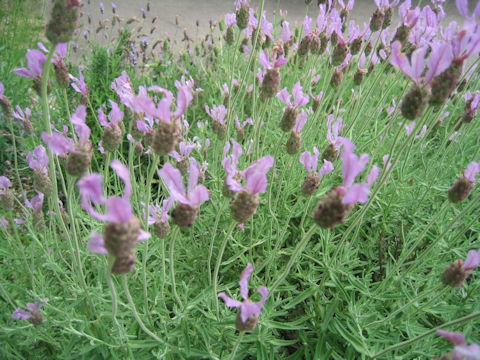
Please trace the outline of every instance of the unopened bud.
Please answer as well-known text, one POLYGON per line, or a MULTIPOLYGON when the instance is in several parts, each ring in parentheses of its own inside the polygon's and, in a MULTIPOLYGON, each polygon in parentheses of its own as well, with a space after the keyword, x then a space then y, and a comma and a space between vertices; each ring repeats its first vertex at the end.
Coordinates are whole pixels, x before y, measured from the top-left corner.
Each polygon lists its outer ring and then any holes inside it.
POLYGON ((279 92, 280 84, 280 74, 279 69, 276 68, 272 69, 268 69, 264 77, 262 85, 260 87, 260 96, 263 101, 267 99, 272 98, 279 92))
POLYGON ((345 59, 348 53, 348 48, 346 44, 344 43, 338 43, 335 47, 332 54, 332 65, 337 66, 341 64, 345 59))
POLYGON ((333 73, 330 81, 330 85, 335 88, 337 88, 341 83, 343 79, 343 74, 342 70, 338 69, 335 69, 334 73, 333 73))
POLYGON ((159 122, 157 130, 153 138, 153 142, 152 147, 155 153, 159 155, 166 155, 175 149, 178 143, 181 136, 181 132, 179 126, 175 123, 171 123, 159 122))
POLYGON ((290 136, 286 144, 286 149, 288 154, 293 155, 299 152, 301 147, 302 141, 301 135, 298 133, 294 131, 292 131, 290 136))
POLYGON ((453 287, 460 287, 465 279, 470 275, 472 271, 466 271, 464 268, 464 261, 461 259, 459 259, 449 265, 445 270, 442 275, 442 282, 446 285, 453 287))
POLYGON ((153 231, 156 236, 160 238, 166 238, 168 235, 170 231, 170 226, 168 221, 162 222, 163 221, 159 221, 153 224, 153 231))
POLYGON ((297 114, 297 110, 294 108, 286 107, 283 116, 281 120, 280 127, 282 131, 287 132, 291 131, 294 127, 296 122, 297 114))
POLYGON ((171 216, 174 223, 178 226, 184 228, 191 227, 193 224, 198 214, 198 208, 190 206, 191 205, 183 204, 179 203, 174 209, 171 216))
POLYGON ((247 28, 249 21, 249 7, 244 5, 240 7, 240 9, 236 11, 236 15, 237 25, 240 30, 247 28))
POLYGON ((404 97, 401 106, 401 112, 404 117, 410 120, 414 120, 422 115, 428 103, 428 100, 430 95, 430 91, 428 87, 422 88, 415 84, 414 84, 404 97))
POLYGON ((53 44, 63 43, 71 40, 73 32, 76 27, 76 21, 78 17, 78 9, 81 5, 80 0, 56 0, 53 6, 51 14, 51 18, 46 27, 46 38, 53 44))
POLYGON ((34 173, 34 178, 33 176, 35 190, 36 190, 42 193, 46 196, 50 195, 52 193, 53 189, 53 185, 51 180, 49 176, 42 171, 37 169, 34 173))
POLYGON ((238 192, 234 200, 230 203, 230 207, 232 218, 240 223, 245 223, 249 218, 255 214, 259 204, 259 194, 252 194, 246 191, 238 192))
POLYGON ((313 213, 313 217, 316 224, 323 228, 329 228, 333 229, 334 225, 343 224, 347 215, 353 210, 354 205, 350 204, 343 204, 342 201, 347 189, 340 187, 334 187, 319 201, 313 213))
POLYGON ((450 202, 454 203, 458 203, 466 199, 470 194, 473 189, 474 184, 467 179, 461 176, 449 190, 448 195, 450 202))
POLYGON ((385 17, 385 14, 382 9, 377 8, 373 14, 370 20, 370 31, 375 32, 381 29, 383 25, 385 17))
POLYGON ((102 138, 102 144, 106 151, 111 152, 115 151, 120 145, 120 144, 122 140, 122 131, 119 125, 115 123, 116 124, 109 124, 106 128, 105 126, 104 132, 102 138))
POLYGON ((319 177, 314 175, 309 175, 307 176, 306 176, 302 184, 301 189, 301 194, 304 196, 312 196, 317 190, 319 185, 319 181, 320 181, 319 177))

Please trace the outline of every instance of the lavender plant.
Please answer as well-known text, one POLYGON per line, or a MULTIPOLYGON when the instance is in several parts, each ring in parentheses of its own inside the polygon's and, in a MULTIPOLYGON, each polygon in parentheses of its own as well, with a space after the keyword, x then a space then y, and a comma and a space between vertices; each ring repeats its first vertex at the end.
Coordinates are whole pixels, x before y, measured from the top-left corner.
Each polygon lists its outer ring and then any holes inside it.
POLYGON ((3 240, 0 294, 4 306, 0 336, 2 358, 61 357, 126 358, 290 359, 433 358, 478 359, 478 319, 480 200, 476 183, 480 167, 478 106, 480 102, 480 3, 456 0, 459 22, 446 23, 446 3, 436 0, 413 7, 411 1, 378 1, 368 24, 354 22, 354 1, 307 1, 308 14, 296 26, 282 10, 271 17, 262 0, 259 7, 247 0, 236 0, 228 13, 210 21, 206 34, 200 35, 201 21, 197 21, 195 37, 178 16, 174 19, 176 34, 164 37, 158 17, 160 4, 147 2, 129 19, 120 6, 74 0, 54 0, 38 49, 14 48, 26 56, 26 66, 17 60, 0 69, 0 131, 12 155, 0 168, 0 230, 3 240), (240 272, 240 299, 227 295, 236 285, 240 272), (258 293, 249 294, 248 283, 258 285, 258 293), (435 333, 454 344, 452 350, 435 333))

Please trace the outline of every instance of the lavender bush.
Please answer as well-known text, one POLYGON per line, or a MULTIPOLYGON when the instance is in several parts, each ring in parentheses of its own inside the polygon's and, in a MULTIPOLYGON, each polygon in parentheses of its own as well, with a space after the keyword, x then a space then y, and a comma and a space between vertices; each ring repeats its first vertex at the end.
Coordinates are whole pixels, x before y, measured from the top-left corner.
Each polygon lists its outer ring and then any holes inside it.
POLYGON ((79 0, 55 0, 40 43, 26 51, 26 66, 13 62, 0 80, 0 127, 10 151, 0 178, 0 228, 3 243, 0 294, 2 302, 2 359, 60 358, 319 359, 409 358, 480 359, 477 294, 480 284, 476 269, 480 263, 480 198, 476 185, 480 167, 478 108, 480 104, 480 3, 455 0, 464 23, 444 23, 443 1, 435 0, 414 8, 410 1, 377 1, 369 24, 358 25, 349 17, 355 1, 305 1, 319 14, 294 27, 282 10, 271 19, 264 10, 264 0, 257 9, 247 0, 236 0, 231 13, 210 22, 210 32, 200 40, 183 30, 183 40, 157 36, 156 16, 149 2, 132 19, 121 18, 117 6, 100 3, 101 20, 97 26, 79 0), (249 293, 249 283, 259 291, 249 293), (104 46, 97 36, 109 39, 104 46), (453 351, 441 337, 454 344, 453 351))

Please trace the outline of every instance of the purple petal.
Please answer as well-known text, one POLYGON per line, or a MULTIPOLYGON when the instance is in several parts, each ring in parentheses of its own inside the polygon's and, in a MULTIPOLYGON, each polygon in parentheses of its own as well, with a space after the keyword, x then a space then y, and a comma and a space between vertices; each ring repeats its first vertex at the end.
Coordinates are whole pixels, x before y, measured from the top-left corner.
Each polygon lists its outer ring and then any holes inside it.
POLYGON ((263 174, 266 175, 266 174, 274 164, 274 160, 272 156, 268 155, 258 160, 249 166, 242 174, 247 182, 248 178, 253 175, 253 174, 258 172, 263 174))
POLYGON ((358 184, 353 184, 348 190, 342 201, 343 204, 353 204, 357 202, 364 203, 368 200, 369 191, 369 187, 368 184, 364 183, 356 183, 358 184))
POLYGON ((425 65, 424 63, 426 54, 428 49, 427 46, 424 46, 415 50, 413 53, 411 57, 412 67, 412 74, 413 79, 418 81, 421 78, 425 65))
POLYGON ((272 67, 270 63, 268 55, 266 50, 261 52, 260 51, 259 57, 259 61, 262 66, 266 69, 270 69, 272 67))
POLYGON ((79 143, 82 145, 87 145, 91 132, 90 128, 85 124, 86 118, 86 109, 84 105, 79 105, 77 110, 72 116, 71 121, 74 126, 79 139, 79 143))
POLYGON ((249 279, 253 271, 253 265, 249 262, 246 267, 242 272, 240 278, 239 284, 240 288, 240 292, 243 299, 246 300, 248 299, 248 285, 249 279))
POLYGON ((263 193, 266 191, 267 185, 267 179, 264 173, 254 173, 246 179, 246 188, 249 190, 251 194, 263 193))
POLYGON ((319 172, 318 176, 321 177, 322 177, 330 173, 334 170, 333 164, 329 161, 325 159, 324 158, 324 163, 322 167, 319 172))
POLYGON ((458 10, 463 17, 468 18, 468 0, 456 0, 456 5, 458 10))
POLYGON ((111 222, 117 223, 124 224, 128 223, 133 214, 131 205, 128 200, 116 196, 112 196, 107 199, 106 204, 106 218, 105 216, 106 221, 111 222))
POLYGON ((189 203, 186 197, 186 194, 182 176, 179 170, 173 167, 173 165, 167 162, 158 172, 159 175, 165 183, 170 192, 170 195, 176 200, 182 203, 187 204, 189 203))
POLYGON ((375 182, 378 177, 379 173, 379 170, 377 166, 375 165, 374 165, 371 170, 367 177, 367 184, 370 186, 375 182))
POLYGON ((73 140, 65 136, 61 133, 55 133, 49 134, 43 131, 41 136, 43 141, 47 144, 52 152, 57 155, 63 157, 67 155, 67 154, 75 149, 74 146, 73 140))
POLYGON ((307 120, 307 114, 306 112, 302 110, 302 111, 297 117, 294 129, 295 132, 300 133, 305 124, 307 120))
POLYGON ((37 50, 32 50, 28 49, 26 54, 27 60, 27 64, 32 73, 36 76, 41 76, 43 72, 43 65, 46 59, 46 57, 41 51, 37 50))
POLYGON ((480 162, 472 162, 467 165, 467 166, 463 171, 463 177, 473 183, 477 182, 476 181, 476 176, 480 171, 480 162))
POLYGON ((467 255, 467 257, 464 263, 463 268, 466 270, 472 270, 478 267, 480 263, 480 251, 472 250, 470 250, 467 255))
POLYGON ((310 174, 312 173, 313 163, 313 156, 307 151, 300 155, 299 161, 303 164, 307 172, 310 174))
POLYGON ((23 319, 27 320, 27 319, 31 318, 32 315, 28 312, 24 310, 19 307, 12 313, 12 318, 15 319, 23 319))
POLYGON ((198 185, 193 191, 189 192, 188 197, 189 195, 189 204, 193 206, 197 206, 203 202, 208 201, 209 199, 209 192, 207 188, 203 185, 198 185))
POLYGON ((234 191, 235 192, 243 191, 244 189, 242 185, 236 180, 233 177, 234 174, 229 174, 226 179, 226 182, 230 190, 234 191))
POLYGON ((130 178, 130 174, 128 168, 119 161, 114 159, 111 163, 112 170, 113 168, 117 174, 118 177, 121 178, 125 185, 125 188, 123 198, 127 200, 129 199, 131 195, 132 189, 130 178))
POLYGON ((108 252, 105 247, 104 242, 103 236, 97 232, 92 232, 92 233, 87 246, 88 250, 94 253, 101 254, 107 254, 108 252))
POLYGON ((16 68, 12 71, 16 74, 20 76, 31 78, 35 78, 35 75, 29 70, 25 68, 16 68))
POLYGON ((291 101, 291 97, 289 93, 288 92, 287 88, 285 88, 283 89, 277 93, 277 98, 279 99, 285 104, 290 107, 293 107, 291 101))
POLYGON ((236 307, 240 307, 242 304, 242 302, 232 299, 225 294, 225 292, 222 292, 218 294, 218 298, 219 296, 225 303, 227 307, 236 308, 236 307))
POLYGON ((142 242, 147 240, 151 238, 151 234, 141 229, 139 231, 139 236, 138 234, 137 240, 138 242, 142 242))
POLYGON ((198 177, 200 172, 200 168, 198 164, 194 158, 190 158, 190 164, 189 173, 188 186, 187 190, 189 195, 192 191, 193 191, 198 183, 198 177))
POLYGON ((438 335, 443 337, 454 345, 458 346, 461 345, 466 345, 466 340, 463 334, 455 332, 450 332, 442 330, 437 330, 438 335))
POLYGON ((450 65, 453 58, 452 46, 448 43, 434 43, 432 46, 432 51, 428 59, 428 70, 426 74, 426 82, 429 83, 436 76, 440 74, 447 69, 450 65))
POLYGON ((121 122, 123 120, 124 114, 120 109, 117 103, 111 100, 109 100, 110 103, 112 108, 110 112, 108 117, 111 123, 113 124, 121 122))
POLYGON ((42 306, 39 302, 35 302, 33 303, 27 303, 26 305, 27 309, 31 312, 35 312, 40 310, 42 306))
POLYGON ((92 174, 84 177, 76 183, 78 187, 81 195, 87 197, 95 203, 104 204, 105 200, 103 196, 102 183, 102 176, 97 173, 92 173, 92 174))
POLYGON ((68 43, 58 43, 56 47, 56 51, 60 57, 60 58, 64 58, 66 56, 68 43))
POLYGON ((260 314, 261 312, 261 306, 259 309, 259 306, 255 303, 247 302, 245 302, 241 304, 240 317, 243 323, 244 323, 253 315, 260 314))
POLYGON ((184 113, 192 100, 193 100, 193 96, 188 86, 180 86, 176 88, 178 88, 177 101, 177 106, 176 110, 174 114, 174 118, 177 119, 181 117, 184 113))
POLYGON ((10 180, 6 177, 4 176, 0 176, 0 189, 5 190, 9 188, 11 184, 10 180))
POLYGON ((401 52, 401 44, 399 41, 395 41, 392 45, 392 50, 391 54, 390 63, 395 66, 407 76, 413 79, 414 81, 412 74, 412 69, 408 60, 406 56, 402 53, 401 52))
POLYGON ((295 107, 299 107, 307 104, 309 100, 309 99, 308 95, 304 94, 302 90, 302 87, 299 81, 294 85, 293 90, 294 103, 295 107))

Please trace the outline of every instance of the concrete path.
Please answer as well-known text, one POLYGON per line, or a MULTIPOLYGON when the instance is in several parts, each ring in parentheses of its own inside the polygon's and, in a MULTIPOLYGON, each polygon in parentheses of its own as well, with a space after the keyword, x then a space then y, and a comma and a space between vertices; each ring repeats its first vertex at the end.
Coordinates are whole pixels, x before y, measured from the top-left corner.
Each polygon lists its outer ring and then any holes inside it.
MULTIPOLYGON (((218 21, 227 13, 234 11, 234 0, 150 0, 150 11, 146 12, 146 19, 142 18, 141 8, 147 8, 147 0, 140 1, 128 0, 113 0, 117 7, 116 13, 124 20, 134 17, 138 20, 131 24, 138 37, 144 36, 148 37, 151 45, 155 40, 164 38, 168 34, 179 41, 183 38, 184 28, 190 37, 199 38, 209 32, 209 20, 218 21), (157 17, 153 25, 152 20, 157 17), (175 24, 178 18, 178 25, 175 24)), ((93 39, 100 41, 101 37, 110 39, 118 28, 118 24, 112 27, 112 10, 111 1, 103 1, 104 7, 104 15, 100 11, 100 0, 84 0, 84 16, 81 22, 80 33, 87 29, 93 39), (96 34, 100 22, 108 19, 106 23, 107 30, 104 34, 102 29, 96 34), (90 17, 92 24, 87 24, 90 17)), ((271 22, 279 9, 288 11, 287 20, 292 24, 301 24, 306 12, 306 6, 304 0, 265 0, 265 6, 267 17, 271 22)), ((376 6, 373 0, 357 0, 351 16, 358 23, 368 22, 376 6)), ((464 19, 459 16, 454 0, 448 0, 445 9, 447 16, 444 22, 455 20, 461 23, 464 19)), ((317 7, 312 5, 308 15, 314 18, 319 14, 317 7)), ((260 0, 252 0, 251 5, 256 6, 260 5, 260 0)), ((424 5, 431 2, 423 1, 424 5)))

